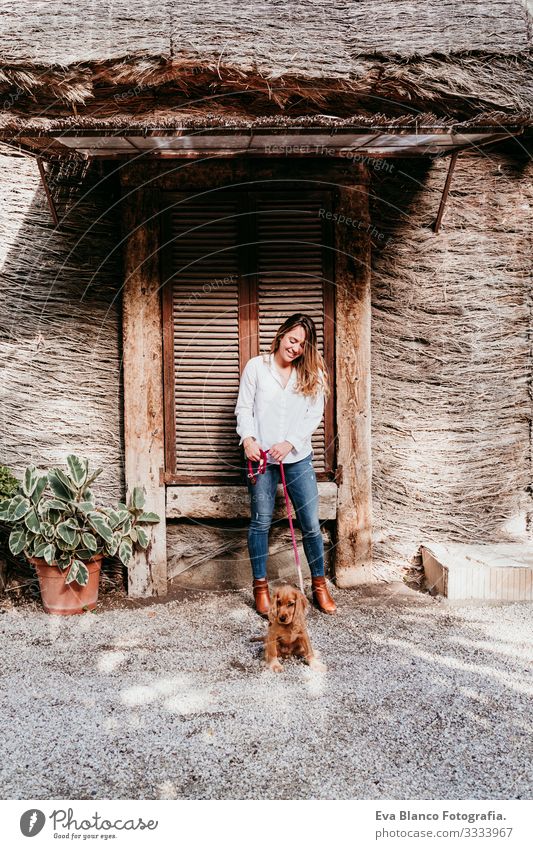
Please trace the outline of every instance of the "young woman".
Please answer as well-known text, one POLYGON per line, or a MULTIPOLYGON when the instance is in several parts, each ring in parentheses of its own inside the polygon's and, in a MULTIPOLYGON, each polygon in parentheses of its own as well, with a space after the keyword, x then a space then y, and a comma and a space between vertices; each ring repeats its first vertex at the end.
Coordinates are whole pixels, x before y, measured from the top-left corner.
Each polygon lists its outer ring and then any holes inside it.
POLYGON ((247 459, 256 462, 260 460, 262 449, 268 453, 265 473, 256 475, 256 483, 247 482, 251 505, 251 518, 248 534, 248 546, 253 574, 253 587, 256 610, 265 616, 270 605, 266 568, 268 553, 268 540, 277 486, 281 479, 279 463, 283 462, 288 492, 301 528, 304 551, 311 571, 314 602, 324 613, 335 613, 336 606, 328 591, 324 574, 324 553, 318 513, 318 489, 312 459, 311 436, 320 423, 329 391, 327 369, 317 346, 316 328, 312 319, 304 313, 294 313, 279 327, 268 353, 250 359, 243 370, 235 412, 237 419, 237 431, 247 459))

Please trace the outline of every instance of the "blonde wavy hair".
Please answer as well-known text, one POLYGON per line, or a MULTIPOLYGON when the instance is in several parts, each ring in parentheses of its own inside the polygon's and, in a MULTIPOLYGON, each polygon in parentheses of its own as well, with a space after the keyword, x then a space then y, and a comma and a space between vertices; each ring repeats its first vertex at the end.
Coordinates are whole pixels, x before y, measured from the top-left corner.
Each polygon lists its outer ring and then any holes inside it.
POLYGON ((306 396, 316 396, 321 389, 324 393, 324 399, 326 403, 331 393, 329 376, 327 367, 317 345, 317 336, 315 324, 312 318, 304 313, 294 313, 285 320, 279 327, 271 344, 268 355, 276 352, 280 346, 281 338, 294 327, 301 326, 305 332, 305 341, 303 345, 303 353, 292 362, 297 371, 297 383, 294 390, 306 396))

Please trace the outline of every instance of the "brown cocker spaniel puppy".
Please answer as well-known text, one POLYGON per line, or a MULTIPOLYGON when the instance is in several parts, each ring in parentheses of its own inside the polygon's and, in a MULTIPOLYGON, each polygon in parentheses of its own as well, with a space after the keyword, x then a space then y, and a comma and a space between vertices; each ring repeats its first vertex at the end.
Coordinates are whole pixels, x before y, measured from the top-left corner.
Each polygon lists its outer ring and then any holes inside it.
POLYGON ((284 658, 292 655, 303 657, 313 669, 325 670, 324 664, 319 661, 311 645, 305 621, 305 613, 308 603, 306 597, 294 586, 287 584, 277 588, 272 597, 269 613, 269 628, 265 639, 265 661, 271 670, 278 672, 284 670, 278 658, 284 658))

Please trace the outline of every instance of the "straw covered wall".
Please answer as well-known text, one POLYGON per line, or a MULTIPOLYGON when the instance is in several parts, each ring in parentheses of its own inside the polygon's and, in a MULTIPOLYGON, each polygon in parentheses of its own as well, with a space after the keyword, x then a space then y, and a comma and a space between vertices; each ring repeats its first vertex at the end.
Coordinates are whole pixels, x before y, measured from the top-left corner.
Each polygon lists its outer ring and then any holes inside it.
POLYGON ((377 172, 373 181, 373 215, 374 233, 372 295, 372 416, 375 550, 377 569, 407 563, 424 540, 499 541, 530 532, 533 518, 531 448, 532 391, 531 384, 533 167, 529 150, 516 157, 494 152, 459 157, 442 228, 436 236, 429 227, 436 214, 449 160, 426 163, 396 161, 390 170, 377 172))
POLYGON ((115 217, 112 212, 109 185, 99 183, 97 169, 73 163, 53 166, 49 178, 61 225, 55 229, 35 160, 26 158, 0 157, 0 310, 1 426, 0 460, 19 473, 30 461, 42 468, 64 463, 67 453, 79 453, 104 470, 94 491, 111 500, 123 495, 119 327, 120 309, 121 262, 115 217))
MULTIPOLYGON (((531 529, 531 337, 531 222, 533 169, 530 153, 483 152, 459 157, 441 231, 437 236, 429 229, 438 207, 449 160, 375 162, 372 172, 372 431, 375 564, 378 576, 398 575, 425 540, 498 541, 531 529)), ((122 278, 118 221, 109 184, 99 182, 98 170, 71 162, 53 167, 49 175, 62 224, 55 230, 34 160, 8 157, 2 159, 0 246, 1 460, 19 472, 30 461, 43 468, 63 461, 68 452, 79 452, 105 468, 99 489, 109 501, 123 494, 122 412, 120 361, 120 289, 122 278)))

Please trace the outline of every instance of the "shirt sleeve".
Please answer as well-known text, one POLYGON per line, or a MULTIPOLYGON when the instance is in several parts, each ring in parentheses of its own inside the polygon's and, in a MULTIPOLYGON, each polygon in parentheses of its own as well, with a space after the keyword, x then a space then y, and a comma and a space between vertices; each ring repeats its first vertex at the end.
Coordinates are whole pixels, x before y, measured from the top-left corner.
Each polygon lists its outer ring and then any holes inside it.
POLYGON ((296 427, 287 434, 286 440, 291 443, 294 447, 295 452, 299 452, 302 448, 306 440, 311 437, 314 432, 321 422, 324 410, 324 394, 321 390, 316 396, 312 396, 307 406, 305 414, 296 427))
POLYGON ((250 359, 244 369, 241 377, 238 397, 234 412, 237 418, 237 432, 240 437, 239 446, 244 439, 251 436, 257 439, 257 437, 254 414, 254 402, 256 391, 257 377, 255 365, 250 359))

